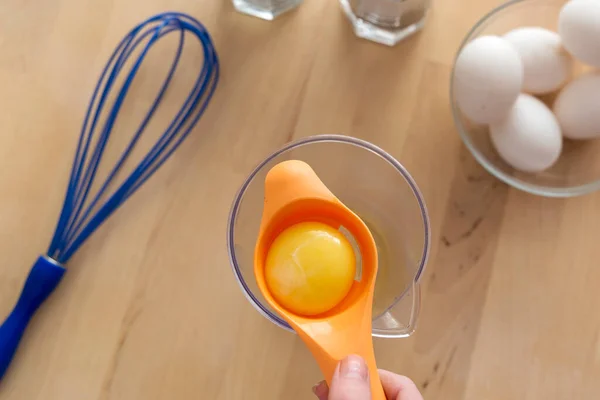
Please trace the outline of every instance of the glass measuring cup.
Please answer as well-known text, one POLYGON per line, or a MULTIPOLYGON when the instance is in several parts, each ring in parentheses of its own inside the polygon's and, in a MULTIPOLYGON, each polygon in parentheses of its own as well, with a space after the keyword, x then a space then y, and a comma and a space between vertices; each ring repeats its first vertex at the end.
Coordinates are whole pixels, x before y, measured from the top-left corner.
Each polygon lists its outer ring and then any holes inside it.
MULTIPOLYGON (((253 266, 254 249, 258 235, 264 197, 264 182, 267 172, 275 165, 283 161, 294 159, 307 162, 331 191, 366 223, 374 237, 378 249, 379 269, 375 286, 373 310, 373 335, 379 337, 408 337, 414 330, 420 306, 419 280, 426 264, 430 246, 430 234, 429 219, 422 195, 411 176, 397 160, 383 150, 365 141, 340 135, 320 135, 302 139, 288 144, 268 157, 257 166, 245 181, 235 197, 229 216, 227 235, 228 251, 234 274, 250 303, 265 317, 280 327, 292 331, 291 327, 271 308, 261 294, 254 277, 253 266)), ((359 266, 361 254, 357 254, 359 266)), ((342 226, 341 231, 347 235, 342 226)))

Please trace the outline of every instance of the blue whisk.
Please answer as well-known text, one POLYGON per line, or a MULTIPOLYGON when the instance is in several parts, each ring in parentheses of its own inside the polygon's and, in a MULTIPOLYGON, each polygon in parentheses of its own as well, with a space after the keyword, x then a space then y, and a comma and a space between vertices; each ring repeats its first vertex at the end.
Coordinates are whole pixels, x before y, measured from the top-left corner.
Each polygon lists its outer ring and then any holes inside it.
POLYGON ((32 268, 16 305, 0 328, 0 380, 8 367, 26 327, 36 310, 57 286, 66 270, 63 266, 97 228, 163 164, 188 135, 204 112, 214 92, 219 76, 219 65, 217 56, 208 32, 197 20, 185 14, 169 12, 151 17, 131 30, 116 48, 106 65, 92 96, 84 121, 76 152, 63 206, 54 235, 46 255, 40 256, 32 268), (135 76, 153 44, 168 34, 176 35, 179 39, 171 66, 156 98, 121 156, 96 193, 91 197, 90 191, 112 129, 135 76), (190 34, 199 41, 203 49, 204 63, 181 109, 158 140, 123 183, 107 197, 108 190, 158 108, 178 66, 182 53, 185 39, 190 34), (118 75, 131 57, 135 57, 120 86, 114 88, 118 75), (104 107, 109 107, 105 119, 100 117, 104 107), (116 90, 113 101, 108 98, 112 90, 116 90))

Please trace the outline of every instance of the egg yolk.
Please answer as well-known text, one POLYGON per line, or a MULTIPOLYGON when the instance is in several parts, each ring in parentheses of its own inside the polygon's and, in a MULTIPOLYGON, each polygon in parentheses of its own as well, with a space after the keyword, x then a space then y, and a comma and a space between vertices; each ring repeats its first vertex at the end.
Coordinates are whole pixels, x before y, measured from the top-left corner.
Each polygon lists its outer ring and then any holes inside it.
POLYGON ((304 222, 292 226, 283 231, 274 241, 269 249, 266 259, 265 272, 266 283, 270 292, 279 304, 290 311, 299 315, 314 316, 330 310, 342 301, 348 293, 354 281, 356 265, 354 252, 352 246, 342 233, 326 224, 315 222, 304 222))

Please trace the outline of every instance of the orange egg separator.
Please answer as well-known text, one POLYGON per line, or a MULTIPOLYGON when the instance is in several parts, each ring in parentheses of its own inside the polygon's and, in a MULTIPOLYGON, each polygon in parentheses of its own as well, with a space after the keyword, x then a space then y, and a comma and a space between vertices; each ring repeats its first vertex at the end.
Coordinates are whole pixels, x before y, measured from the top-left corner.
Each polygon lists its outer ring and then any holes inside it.
POLYGON ((271 307, 277 311, 298 334, 312 353, 328 383, 331 383, 336 367, 340 360, 351 354, 361 355, 368 364, 370 375, 372 396, 374 400, 386 400, 378 375, 371 336, 372 324, 372 308, 373 294, 378 264, 376 245, 371 232, 362 220, 339 200, 335 196, 318 177, 309 165, 301 161, 291 160, 277 164, 269 171, 265 180, 264 208, 254 256, 254 272, 259 289, 271 307), (361 280, 355 280, 348 294, 340 303, 330 310, 316 316, 305 316, 296 314, 281 306, 270 293, 265 278, 265 263, 268 251, 275 238, 285 229, 295 224, 308 221, 325 223, 337 229, 343 226, 353 236, 359 248, 362 261, 361 280))

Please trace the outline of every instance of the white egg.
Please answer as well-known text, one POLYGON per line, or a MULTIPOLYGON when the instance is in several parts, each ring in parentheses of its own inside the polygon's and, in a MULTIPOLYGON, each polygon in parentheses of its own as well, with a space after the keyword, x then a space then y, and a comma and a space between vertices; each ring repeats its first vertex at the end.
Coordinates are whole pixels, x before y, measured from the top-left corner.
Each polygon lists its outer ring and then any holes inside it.
POLYGON ((559 16, 558 28, 564 47, 576 58, 585 63, 596 67, 600 67, 600 1, 596 0, 572 0, 564 5, 559 16))
POLYGON ((521 94, 516 101, 512 109, 504 120, 490 126, 490 131, 492 142, 500 156, 510 165, 516 169, 526 172, 540 172, 552 166, 559 158, 562 148, 562 138, 559 124, 552 112, 545 104, 536 98, 526 94, 521 94))
POLYGON ((572 73, 573 61, 571 57, 563 48, 560 37, 557 33, 538 27, 523 27, 511 31, 504 35, 504 39, 511 43, 520 55, 524 69, 523 90, 530 93, 537 94, 549 93, 558 89, 568 80, 572 73))
POLYGON ((456 102, 461 111, 473 122, 485 124, 501 120, 509 111, 520 93, 523 80, 523 66, 520 56, 511 44, 502 38, 495 36, 481 36, 468 43, 457 57, 454 69, 453 83, 456 102))
POLYGON ((590 73, 577 78, 568 84, 559 94, 555 101, 553 108, 562 130, 564 136, 571 139, 587 139, 600 137, 600 73, 590 73))

